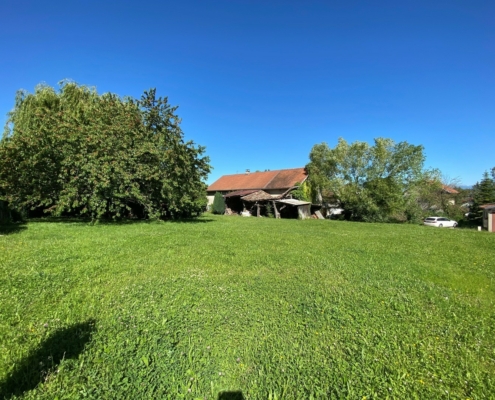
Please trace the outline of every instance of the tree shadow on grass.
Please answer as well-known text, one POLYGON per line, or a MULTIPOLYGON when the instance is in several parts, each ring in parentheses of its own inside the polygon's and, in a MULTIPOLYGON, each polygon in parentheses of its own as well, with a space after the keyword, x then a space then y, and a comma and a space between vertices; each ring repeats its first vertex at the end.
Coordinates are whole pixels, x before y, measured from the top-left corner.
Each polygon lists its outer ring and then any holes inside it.
POLYGON ((478 226, 482 226, 482 220, 480 219, 476 220, 460 220, 457 227, 461 229, 478 229, 478 226))
POLYGON ((0 381, 0 399, 9 398, 13 396, 20 396, 26 392, 35 388, 57 369, 62 360, 66 359, 77 358, 83 351, 86 345, 90 341, 95 328, 95 320, 89 320, 85 322, 76 324, 69 327, 57 330, 42 342, 38 348, 34 350, 17 363, 13 371, 4 380, 0 381))
POLYGON ((218 394, 218 400, 245 400, 245 399, 241 391, 223 391, 218 394))
POLYGON ((29 218, 28 221, 32 223, 40 222, 45 223, 62 223, 71 224, 76 223, 87 224, 91 222, 91 218, 75 217, 62 217, 44 216, 46 217, 29 218))
POLYGON ((10 224, 0 225, 0 235, 7 235, 15 233, 18 233, 28 228, 23 224, 17 223, 14 223, 10 224))
POLYGON ((175 223, 193 224, 197 224, 213 222, 214 220, 215 219, 207 218, 185 218, 183 219, 174 219, 166 220, 166 222, 175 223))
POLYGON ((52 223, 78 224, 95 225, 108 225, 113 226, 141 224, 154 224, 162 222, 171 223, 184 223, 188 224, 203 223, 213 222, 214 220, 210 218, 195 218, 173 219, 158 220, 140 219, 121 219, 117 220, 105 219, 98 221, 93 221, 88 218, 66 217, 53 217, 38 218, 30 218, 29 222, 33 223, 37 222, 52 223))

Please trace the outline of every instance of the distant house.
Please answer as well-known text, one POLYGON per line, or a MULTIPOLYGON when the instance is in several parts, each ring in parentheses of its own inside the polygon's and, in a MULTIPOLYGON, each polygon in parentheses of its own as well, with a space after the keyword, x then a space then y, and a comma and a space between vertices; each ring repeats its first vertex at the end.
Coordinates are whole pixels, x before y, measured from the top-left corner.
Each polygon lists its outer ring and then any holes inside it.
POLYGON ((441 193, 447 196, 446 202, 451 205, 455 205, 455 198, 459 193, 460 192, 451 187, 446 185, 442 185, 441 193))
POLYGON ((451 187, 446 185, 442 185, 442 190, 444 193, 451 194, 459 194, 459 192, 455 189, 451 187))

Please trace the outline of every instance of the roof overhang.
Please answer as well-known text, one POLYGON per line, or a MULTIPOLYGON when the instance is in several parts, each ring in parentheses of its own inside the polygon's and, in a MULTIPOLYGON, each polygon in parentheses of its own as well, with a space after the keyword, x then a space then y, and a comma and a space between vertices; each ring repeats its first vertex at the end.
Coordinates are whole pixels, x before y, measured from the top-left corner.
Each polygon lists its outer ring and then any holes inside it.
POLYGON ((240 197, 248 195, 258 191, 257 189, 250 189, 246 190, 239 190, 231 192, 223 196, 226 198, 229 197, 233 197, 238 196, 240 197))
POLYGON ((311 205, 311 203, 294 199, 285 199, 281 200, 276 200, 277 203, 290 204, 288 205, 298 206, 307 205, 311 205))
POLYGON ((243 200, 252 202, 261 201, 266 201, 278 199, 280 196, 276 195, 274 196, 262 190, 260 190, 242 197, 240 198, 243 200))

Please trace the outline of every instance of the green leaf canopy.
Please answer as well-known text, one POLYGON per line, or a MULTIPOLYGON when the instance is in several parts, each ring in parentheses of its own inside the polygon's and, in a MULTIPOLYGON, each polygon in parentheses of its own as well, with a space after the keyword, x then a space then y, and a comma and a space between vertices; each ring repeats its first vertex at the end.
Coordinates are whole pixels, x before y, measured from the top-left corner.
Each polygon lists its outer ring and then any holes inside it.
POLYGON ((39 85, 33 94, 18 91, 14 110, 10 113, 4 136, 0 144, 0 189, 11 206, 18 209, 41 209, 53 215, 69 214, 89 217, 93 219, 130 217, 165 218, 188 217, 198 215, 206 207, 206 178, 210 171, 209 158, 204 155, 205 148, 184 140, 180 120, 166 98, 157 98, 154 88, 144 94, 141 99, 122 98, 110 93, 100 95, 93 89, 70 82, 62 83, 58 91, 46 85, 39 85))
POLYGON ((420 188, 429 187, 436 189, 437 171, 423 171, 424 158, 423 147, 412 145, 406 142, 395 143, 392 139, 382 138, 376 138, 373 145, 363 142, 347 143, 344 139, 340 138, 336 147, 331 148, 325 143, 318 144, 313 147, 310 154, 310 162, 306 167, 309 173, 309 181, 314 190, 329 193, 345 210, 347 218, 356 220, 371 221, 406 220, 418 215, 418 197, 424 192, 420 188))

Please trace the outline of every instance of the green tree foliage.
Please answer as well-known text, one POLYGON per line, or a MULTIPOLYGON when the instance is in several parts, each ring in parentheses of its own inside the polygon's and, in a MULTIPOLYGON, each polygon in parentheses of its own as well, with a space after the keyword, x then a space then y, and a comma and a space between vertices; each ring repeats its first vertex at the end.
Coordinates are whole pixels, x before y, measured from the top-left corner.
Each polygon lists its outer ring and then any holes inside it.
POLYGON ((302 184, 298 182, 294 184, 297 188, 290 192, 293 198, 302 201, 315 202, 314 195, 311 187, 306 180, 302 184))
POLYGON ((268 218, 274 218, 273 206, 272 205, 269 201, 265 203, 265 213, 268 218))
POLYGON ((483 211, 480 207, 481 205, 491 203, 495 203, 495 180, 490 177, 489 173, 485 171, 483 177, 481 181, 476 183, 473 187, 473 205, 471 209, 471 218, 480 219, 482 216, 483 211))
POLYGON ((462 206, 470 196, 470 191, 459 187, 459 179, 451 179, 447 177, 443 177, 442 180, 443 185, 442 189, 439 193, 440 202, 439 203, 444 216, 457 221, 464 220, 467 209, 462 206), (452 193, 447 190, 449 189, 453 189, 458 193, 452 193))
POLYGON ((463 219, 466 211, 462 206, 463 201, 468 197, 468 191, 462 189, 458 187, 458 180, 443 176, 440 179, 438 176, 430 182, 426 182, 424 186, 422 187, 418 197, 418 201, 424 216, 430 216, 434 215, 443 216, 459 221, 463 219), (452 193, 447 190, 449 187, 458 191, 458 193, 452 193))
POLYGON ((424 158, 423 147, 411 145, 406 142, 395 143, 392 139, 381 138, 375 139, 373 147, 364 142, 347 143, 344 139, 340 138, 335 148, 329 148, 326 143, 317 144, 311 149, 310 162, 306 167, 309 173, 309 180, 313 190, 330 192, 345 210, 346 219, 369 221, 416 220, 422 217, 420 199, 436 188, 438 180, 436 171, 423 171, 424 158))
POLYGON ((0 186, 5 198, 14 209, 41 209, 53 215, 70 214, 90 217, 94 219, 127 217, 132 215, 153 218, 197 216, 206 206, 206 186, 204 182, 210 170, 209 159, 203 156, 204 148, 184 141, 176 108, 169 105, 166 98, 157 98, 154 89, 144 93, 141 99, 122 98, 110 93, 100 95, 93 89, 73 83, 62 83, 58 92, 46 85, 38 86, 33 94, 18 92, 0 147, 0 186))
POLYGON ((215 214, 224 214, 226 206, 225 201, 223 196, 220 192, 216 192, 215 194, 213 203, 212 208, 212 212, 215 214))

